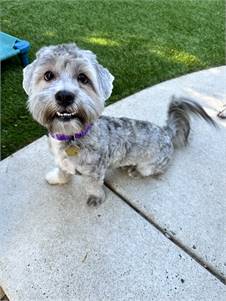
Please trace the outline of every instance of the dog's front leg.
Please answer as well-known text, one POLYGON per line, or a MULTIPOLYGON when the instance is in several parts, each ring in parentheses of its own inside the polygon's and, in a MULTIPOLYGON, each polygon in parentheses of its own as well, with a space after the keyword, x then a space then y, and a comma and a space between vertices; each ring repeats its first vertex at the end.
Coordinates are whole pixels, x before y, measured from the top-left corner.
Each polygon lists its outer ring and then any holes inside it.
POLYGON ((88 197, 87 200, 87 205, 95 207, 100 205, 101 204, 105 201, 105 194, 103 182, 103 179, 97 179, 93 177, 89 176, 86 176, 86 181, 87 179, 88 183, 86 187, 88 197))
POLYGON ((64 150, 64 145, 63 143, 56 140, 50 136, 49 137, 48 142, 51 153, 54 155, 55 162, 57 166, 57 167, 47 173, 45 178, 48 183, 54 185, 68 183, 71 178, 72 175, 75 174, 75 167, 74 165, 67 156, 64 150))
POLYGON ((72 175, 70 174, 58 167, 56 167, 56 168, 47 173, 45 178, 48 183, 52 185, 63 184, 64 184, 70 181, 72 175))

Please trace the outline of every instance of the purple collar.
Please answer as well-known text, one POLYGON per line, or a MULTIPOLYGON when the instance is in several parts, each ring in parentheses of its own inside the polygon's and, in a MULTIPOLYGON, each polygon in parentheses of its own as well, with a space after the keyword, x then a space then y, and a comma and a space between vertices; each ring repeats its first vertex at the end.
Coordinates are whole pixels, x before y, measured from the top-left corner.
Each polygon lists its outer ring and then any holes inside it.
POLYGON ((75 135, 71 135, 59 134, 49 133, 51 136, 52 137, 57 140, 60 141, 68 142, 71 141, 85 137, 91 128, 92 128, 93 124, 87 124, 83 130, 78 133, 73 134, 75 135))

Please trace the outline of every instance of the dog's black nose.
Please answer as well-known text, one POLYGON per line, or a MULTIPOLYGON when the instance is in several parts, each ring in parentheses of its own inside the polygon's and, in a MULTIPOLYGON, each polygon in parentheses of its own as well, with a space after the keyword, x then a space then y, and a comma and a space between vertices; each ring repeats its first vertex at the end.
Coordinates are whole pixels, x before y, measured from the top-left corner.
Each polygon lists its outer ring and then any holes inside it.
POLYGON ((60 90, 62 91, 58 91, 55 95, 56 102, 60 105, 66 107, 72 104, 74 100, 75 96, 75 94, 71 92, 64 90, 60 90))

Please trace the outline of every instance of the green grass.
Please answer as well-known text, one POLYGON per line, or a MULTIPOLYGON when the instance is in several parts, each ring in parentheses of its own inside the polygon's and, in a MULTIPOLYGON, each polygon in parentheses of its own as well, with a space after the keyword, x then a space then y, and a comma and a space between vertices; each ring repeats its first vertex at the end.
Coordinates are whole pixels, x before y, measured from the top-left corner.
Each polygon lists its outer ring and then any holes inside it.
MULTIPOLYGON (((33 59, 37 50, 44 45, 62 43, 74 41, 80 46, 94 51, 102 64, 108 68, 115 77, 113 93, 107 105, 144 88, 189 72, 224 64, 224 0, 145 0, 116 1, 112 0, 86 1, 51 0, 47 1, 9 0, 1 0, 2 30, 18 37, 26 39, 32 44, 29 58, 33 59)), ((26 109, 26 96, 22 88, 22 70, 18 58, 13 58, 2 63, 2 158, 7 156, 45 133, 44 129, 33 121, 26 109)))

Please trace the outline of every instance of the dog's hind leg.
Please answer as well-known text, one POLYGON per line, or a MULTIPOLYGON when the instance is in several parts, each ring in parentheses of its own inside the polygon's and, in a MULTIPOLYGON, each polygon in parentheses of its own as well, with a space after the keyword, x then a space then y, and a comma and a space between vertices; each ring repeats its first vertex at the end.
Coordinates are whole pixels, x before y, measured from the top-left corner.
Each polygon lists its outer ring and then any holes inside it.
POLYGON ((137 177, 158 176, 162 174, 166 171, 168 164, 168 160, 169 162, 168 158, 165 162, 161 162, 162 164, 144 163, 139 163, 139 164, 135 166, 130 166, 132 167, 128 168, 128 175, 135 178, 137 177))
POLYGON ((154 166, 150 164, 141 164, 143 165, 132 166, 128 168, 128 175, 131 177, 137 178, 141 177, 145 177, 155 175, 159 173, 159 172, 156 171, 154 166))

